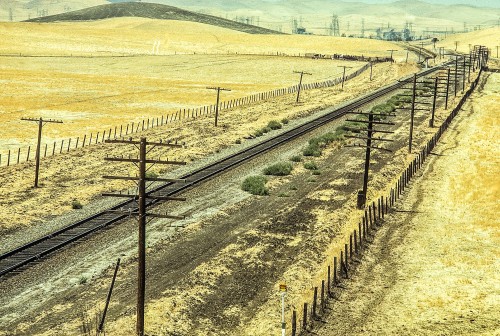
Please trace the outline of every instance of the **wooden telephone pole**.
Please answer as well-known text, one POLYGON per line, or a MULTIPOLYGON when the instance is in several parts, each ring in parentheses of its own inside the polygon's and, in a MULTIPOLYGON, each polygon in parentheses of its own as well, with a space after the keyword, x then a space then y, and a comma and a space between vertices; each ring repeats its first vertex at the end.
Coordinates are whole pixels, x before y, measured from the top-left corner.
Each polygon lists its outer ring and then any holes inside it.
POLYGON ((299 103, 300 94, 302 85, 303 76, 306 75, 313 75, 310 73, 302 71, 298 72, 299 71, 294 71, 294 73, 296 73, 300 74, 300 78, 298 86, 297 96, 296 99, 296 103, 299 103))
POLYGON ((134 145, 139 151, 139 158, 105 158, 106 161, 125 162, 133 163, 139 170, 139 177, 121 176, 102 176, 106 179, 111 179, 128 180, 133 181, 137 184, 138 194, 102 194, 106 196, 128 198, 132 199, 137 202, 137 207, 114 211, 114 212, 138 216, 139 231, 138 236, 138 280, 137 303, 137 311, 136 334, 139 336, 144 336, 144 316, 145 296, 146 274, 146 231, 147 217, 157 218, 180 219, 184 219, 184 216, 175 216, 164 214, 148 213, 146 209, 147 205, 147 199, 155 201, 166 201, 170 200, 177 201, 185 201, 185 198, 149 195, 147 192, 146 182, 184 182, 184 180, 156 178, 151 178, 146 176, 147 171, 153 166, 158 164, 171 165, 184 165, 187 163, 176 161, 150 160, 146 158, 147 154, 157 147, 169 147, 180 148, 184 145, 165 142, 147 142, 143 136, 140 141, 124 140, 106 140, 107 143, 126 144, 134 145), (148 169, 147 164, 151 164, 148 169))
POLYGON ((352 67, 343 66, 343 70, 342 85, 341 87, 343 90, 345 81, 346 68, 347 68, 351 69, 352 67))
POLYGON ((218 123, 218 119, 220 100, 220 91, 232 91, 229 89, 218 87, 207 87, 207 89, 216 90, 217 92, 216 105, 215 118, 215 122, 214 126, 217 127, 218 123))
POLYGON ((391 53, 390 58, 392 63, 393 61, 394 63, 393 54, 394 52, 398 50, 391 49, 386 51, 390 51, 391 53))
POLYGON ((63 123, 63 121, 57 120, 48 119, 44 119, 41 117, 37 119, 35 118, 21 118, 21 120, 26 121, 36 122, 38 125, 38 136, 36 152, 36 156, 35 161, 36 159, 35 177, 34 186, 35 188, 39 187, 38 182, 39 178, 40 158, 41 141, 42 131, 43 126, 48 123, 63 123))
POLYGON ((372 142, 376 141, 393 142, 393 140, 378 137, 374 137, 374 133, 381 133, 390 134, 395 132, 390 131, 374 129, 373 125, 395 125, 394 123, 381 121, 375 121, 373 117, 384 118, 396 115, 394 114, 376 114, 372 112, 367 113, 359 112, 348 112, 351 114, 355 114, 359 116, 367 116, 369 120, 351 120, 347 119, 347 121, 358 123, 363 123, 367 124, 367 128, 353 128, 348 130, 355 132, 355 133, 366 132, 366 136, 352 135, 354 136, 348 135, 344 137, 348 138, 359 139, 366 141, 365 145, 358 144, 345 146, 347 147, 366 148, 364 170, 363 187, 362 191, 358 191, 357 208, 361 209, 365 206, 366 202, 370 163, 371 149, 393 152, 389 150, 381 147, 372 145, 372 142))
MULTIPOLYGON (((418 106, 423 105, 432 105, 432 102, 417 100, 420 98, 430 98, 434 95, 425 94, 422 91, 426 89, 417 87, 417 84, 432 85, 436 86, 435 81, 424 80, 420 82, 416 82, 418 81, 415 73, 411 81, 412 83, 411 90, 411 94, 399 94, 400 97, 411 97, 411 103, 410 107, 396 107, 397 110, 410 110, 410 118, 409 141, 409 153, 413 152, 412 151, 413 134, 415 111, 428 111, 428 108, 422 108, 418 106)), ((404 104, 406 102, 402 101, 400 102, 404 104)))

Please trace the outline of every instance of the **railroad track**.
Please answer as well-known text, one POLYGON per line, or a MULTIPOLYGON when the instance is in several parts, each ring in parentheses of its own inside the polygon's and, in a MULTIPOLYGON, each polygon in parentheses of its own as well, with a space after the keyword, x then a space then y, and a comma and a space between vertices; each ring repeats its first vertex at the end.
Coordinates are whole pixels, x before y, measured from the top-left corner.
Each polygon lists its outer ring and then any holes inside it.
MULTIPOLYGON (((403 86, 406 80, 410 80, 411 75, 402 80, 375 91, 302 125, 222 159, 214 163, 189 173, 180 178, 188 181, 184 183, 172 182, 163 184, 149 191, 148 194, 159 196, 171 196, 176 195, 236 166, 272 149, 277 147, 345 115, 348 112, 385 95, 403 86)), ((110 212, 110 210, 137 210, 134 200, 128 200, 106 210, 74 223, 36 240, 0 255, 0 278, 15 271, 20 272, 30 264, 38 261, 50 254, 105 227, 129 217, 127 215, 110 212)), ((440 68, 431 68, 418 73, 418 77, 427 76, 440 68)), ((146 205, 152 206, 163 201, 151 200, 146 205)))

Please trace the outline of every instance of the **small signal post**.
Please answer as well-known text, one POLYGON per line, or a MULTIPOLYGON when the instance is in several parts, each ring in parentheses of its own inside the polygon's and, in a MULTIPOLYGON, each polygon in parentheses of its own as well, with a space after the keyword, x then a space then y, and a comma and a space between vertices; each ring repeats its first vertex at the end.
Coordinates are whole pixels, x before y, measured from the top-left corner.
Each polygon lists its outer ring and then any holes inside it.
POLYGON ((287 285, 285 284, 280 284, 279 287, 281 299, 282 308, 281 315, 281 328, 282 332, 281 335, 284 336, 286 335, 286 331, 285 312, 285 298, 287 291, 287 285))

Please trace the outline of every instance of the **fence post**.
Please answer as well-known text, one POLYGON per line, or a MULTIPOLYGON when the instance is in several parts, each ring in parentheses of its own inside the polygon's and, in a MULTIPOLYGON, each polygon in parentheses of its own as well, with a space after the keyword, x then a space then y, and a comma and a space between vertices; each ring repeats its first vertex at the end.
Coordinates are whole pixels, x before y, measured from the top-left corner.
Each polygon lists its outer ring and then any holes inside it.
POLYGON ((303 330, 307 330, 307 326, 308 308, 308 304, 306 303, 304 303, 303 310, 302 328, 303 330))
POLYGON ((60 150, 60 155, 62 153, 64 142, 64 138, 61 143, 60 150))
POLYGON ((71 143, 71 138, 69 138, 67 150, 67 152, 69 152, 71 143))
POLYGON ((291 330, 292 336, 296 336, 297 322, 297 315, 295 310, 293 310, 292 315, 292 323, 291 330))
POLYGON ((77 138, 75 148, 75 149, 78 148, 79 138, 78 136, 77 138))
POLYGON ((313 300, 312 315, 313 319, 316 319, 317 317, 317 307, 318 291, 318 287, 314 287, 314 295, 313 300))
POLYGON ((20 147, 18 150, 17 164, 19 164, 20 160, 20 147))
POLYGON ((11 150, 9 148, 8 153, 7 166, 10 166, 11 150))
POLYGON ((29 161, 30 152, 31 146, 28 146, 28 149, 26 161, 29 161))
POLYGON ((55 154, 56 145, 56 141, 54 141, 53 147, 53 151, 52 156, 56 155, 55 154))

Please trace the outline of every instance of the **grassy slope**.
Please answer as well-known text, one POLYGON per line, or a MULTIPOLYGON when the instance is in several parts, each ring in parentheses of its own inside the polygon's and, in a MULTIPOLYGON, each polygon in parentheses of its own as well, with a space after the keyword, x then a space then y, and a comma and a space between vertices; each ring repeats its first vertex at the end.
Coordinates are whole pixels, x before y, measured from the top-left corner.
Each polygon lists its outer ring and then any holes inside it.
POLYGON ((92 7, 76 11, 32 19, 27 21, 34 22, 76 21, 88 21, 99 20, 118 17, 139 17, 155 19, 188 21, 208 24, 253 34, 278 34, 280 33, 263 28, 249 25, 209 15, 197 13, 170 6, 150 3, 118 3, 92 7))

